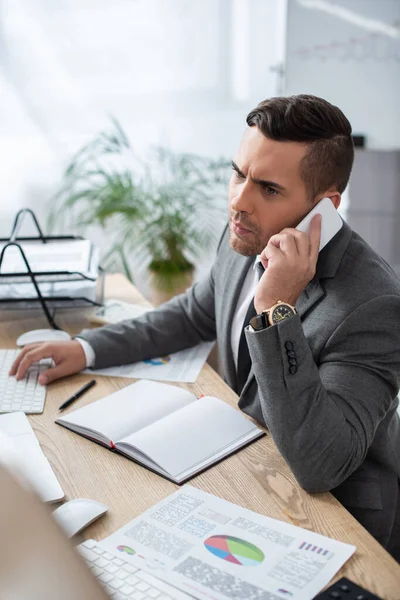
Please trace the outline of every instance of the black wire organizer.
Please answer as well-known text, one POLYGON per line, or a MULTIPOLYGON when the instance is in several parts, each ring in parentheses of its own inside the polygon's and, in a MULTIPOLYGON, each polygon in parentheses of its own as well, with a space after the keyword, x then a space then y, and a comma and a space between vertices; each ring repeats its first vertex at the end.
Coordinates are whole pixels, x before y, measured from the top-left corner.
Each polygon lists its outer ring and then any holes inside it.
MULTIPOLYGON (((15 218, 10 237, 6 238, 0 238, 0 244, 3 245, 0 256, 0 309, 28 309, 41 307, 50 326, 55 329, 60 329, 54 319, 57 309, 76 308, 91 306, 102 306, 104 298, 104 270, 98 265, 97 276, 92 277, 85 273, 74 271, 34 271, 31 267, 22 246, 25 242, 51 245, 52 242, 64 242, 84 240, 81 236, 62 235, 56 236, 45 236, 33 211, 26 208, 20 210, 15 218), (95 300, 84 296, 74 295, 46 295, 40 288, 42 283, 63 283, 79 281, 83 283, 92 282, 96 287, 95 300), (17 272, 3 272, 7 250, 12 247, 17 248, 27 271, 17 272), (32 283, 36 296, 22 297, 18 296, 2 297, 2 285, 16 286, 20 283, 32 283), (37 231, 37 236, 21 237, 17 235, 26 216, 30 215, 37 231)), ((94 249, 92 245, 89 259, 88 272, 90 272, 91 261, 95 260, 93 253, 94 249)))

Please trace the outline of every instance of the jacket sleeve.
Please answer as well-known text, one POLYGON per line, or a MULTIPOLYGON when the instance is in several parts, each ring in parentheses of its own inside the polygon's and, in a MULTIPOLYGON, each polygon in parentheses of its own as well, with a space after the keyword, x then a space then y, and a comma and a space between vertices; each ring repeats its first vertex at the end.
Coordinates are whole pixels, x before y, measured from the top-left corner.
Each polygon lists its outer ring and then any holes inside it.
POLYGON ((197 283, 185 293, 174 298, 154 311, 149 312, 133 320, 129 320, 95 329, 84 330, 78 335, 91 345, 95 354, 95 361, 94 368, 98 369, 135 362, 175 352, 196 345, 202 341, 213 341, 216 337, 214 298, 214 275, 212 270, 208 277, 201 282, 197 283))
POLYGON ((320 355, 316 364, 306 338, 298 315, 260 332, 245 331, 258 389, 258 399, 264 420, 279 450, 291 468, 299 484, 308 492, 322 492, 335 488, 362 464, 378 426, 385 416, 398 392, 398 376, 400 372, 400 297, 392 295, 372 299, 354 310, 333 332, 320 355))

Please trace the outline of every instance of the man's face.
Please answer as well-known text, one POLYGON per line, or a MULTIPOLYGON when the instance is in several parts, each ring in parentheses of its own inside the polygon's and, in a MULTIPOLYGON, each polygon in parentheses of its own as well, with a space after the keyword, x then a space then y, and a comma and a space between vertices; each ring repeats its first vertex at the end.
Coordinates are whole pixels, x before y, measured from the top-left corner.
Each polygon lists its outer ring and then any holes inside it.
POLYGON ((279 142, 266 138, 256 126, 247 128, 233 162, 233 171, 229 186, 229 212, 230 244, 233 250, 245 256, 259 255, 267 244, 271 236, 278 233, 286 227, 295 227, 312 208, 313 204, 300 175, 300 162, 307 150, 307 145, 296 142, 279 142))

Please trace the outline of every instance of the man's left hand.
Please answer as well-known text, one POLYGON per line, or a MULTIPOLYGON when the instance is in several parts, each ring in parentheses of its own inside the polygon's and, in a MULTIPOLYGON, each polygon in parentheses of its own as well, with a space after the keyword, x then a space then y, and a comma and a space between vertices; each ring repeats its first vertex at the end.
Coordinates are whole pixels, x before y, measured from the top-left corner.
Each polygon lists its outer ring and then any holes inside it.
POLYGON ((321 216, 317 215, 312 219, 309 234, 297 230, 293 228, 286 228, 279 233, 271 237, 266 247, 261 254, 261 261, 265 269, 256 290, 254 302, 255 309, 258 314, 270 308, 280 300, 294 306, 302 292, 314 276, 318 257, 321 232, 321 216))

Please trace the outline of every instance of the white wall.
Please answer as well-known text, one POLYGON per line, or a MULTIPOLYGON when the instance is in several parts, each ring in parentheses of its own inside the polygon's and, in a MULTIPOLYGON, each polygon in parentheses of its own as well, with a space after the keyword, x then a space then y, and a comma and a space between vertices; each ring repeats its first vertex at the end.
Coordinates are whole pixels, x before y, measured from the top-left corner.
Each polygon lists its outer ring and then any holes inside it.
POLYGON ((321 96, 340 107, 352 123, 354 133, 366 133, 368 149, 400 149, 400 116, 399 112, 400 80, 400 2, 396 0, 288 0, 287 60, 285 78, 285 94, 310 93, 321 96))

